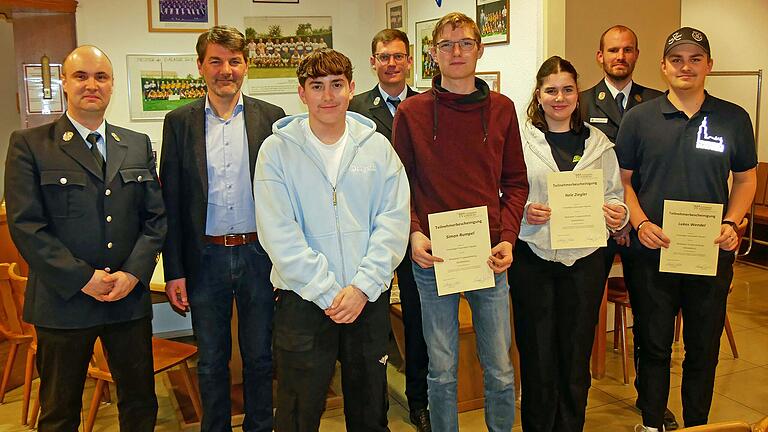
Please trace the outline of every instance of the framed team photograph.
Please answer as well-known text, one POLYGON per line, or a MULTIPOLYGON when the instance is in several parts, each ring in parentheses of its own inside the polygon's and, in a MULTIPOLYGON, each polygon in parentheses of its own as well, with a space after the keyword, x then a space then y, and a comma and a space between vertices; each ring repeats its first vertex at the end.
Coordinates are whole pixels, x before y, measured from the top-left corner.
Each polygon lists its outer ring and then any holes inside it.
POLYGON ((405 0, 395 0, 386 3, 386 28, 395 29, 403 31, 406 31, 407 19, 406 3, 405 0))
POLYGON ((415 55, 415 62, 414 66, 417 70, 416 79, 416 88, 426 88, 431 87, 432 78, 439 73, 438 66, 430 51, 432 47, 432 33, 436 24, 438 19, 415 22, 415 40, 416 44, 415 55))
POLYGON ((147 0, 148 16, 148 32, 201 32, 218 24, 217 0, 147 0))
POLYGON ((509 0, 475 0, 476 6, 476 21, 481 33, 481 42, 486 45, 502 44, 509 43, 509 0))
POLYGON ((294 4, 298 4, 300 0, 252 0, 254 4, 255 3, 275 3, 294 4))
POLYGON ((130 116, 132 120, 152 120, 163 119, 167 113, 174 109, 187 104, 198 98, 206 96, 206 85, 204 81, 199 75, 196 62, 197 54, 130 54, 125 57, 128 76, 128 95, 130 116))
POLYGON ((331 16, 310 16, 286 17, 265 16, 261 17, 244 17, 247 48, 248 76, 247 86, 249 95, 262 94, 295 93, 298 85, 296 74, 296 68, 302 59, 314 51, 325 48, 333 48, 332 20, 331 16))
POLYGON ((488 72, 475 72, 475 76, 481 79, 486 82, 491 90, 497 92, 501 92, 500 81, 500 71, 492 71, 488 72))

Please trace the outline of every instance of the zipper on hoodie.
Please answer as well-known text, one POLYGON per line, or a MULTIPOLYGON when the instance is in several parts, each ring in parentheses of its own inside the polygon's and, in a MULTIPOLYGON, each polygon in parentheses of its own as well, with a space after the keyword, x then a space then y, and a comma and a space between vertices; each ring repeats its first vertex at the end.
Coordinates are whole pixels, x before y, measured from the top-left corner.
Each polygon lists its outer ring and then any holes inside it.
POLYGON ((342 272, 342 277, 343 281, 347 282, 346 271, 346 266, 344 256, 341 231, 337 197, 336 186, 340 184, 356 156, 359 147, 355 147, 353 155, 343 170, 339 171, 340 175, 337 178, 336 185, 333 184, 330 181, 326 176, 332 188, 332 203, 334 211, 336 226, 336 231, 339 250, 341 256, 342 272))

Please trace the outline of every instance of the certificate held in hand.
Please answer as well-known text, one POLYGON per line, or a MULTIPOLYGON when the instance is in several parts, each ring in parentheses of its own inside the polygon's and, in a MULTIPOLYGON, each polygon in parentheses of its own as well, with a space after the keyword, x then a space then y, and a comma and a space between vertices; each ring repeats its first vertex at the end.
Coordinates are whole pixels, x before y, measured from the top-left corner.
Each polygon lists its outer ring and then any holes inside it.
POLYGON ((665 200, 664 207, 663 232, 670 240, 669 248, 661 248, 659 271, 663 272, 710 276, 715 276, 717 272, 718 252, 719 246, 713 242, 720 234, 723 206, 719 204, 665 200))
POLYGON ((603 173, 601 169, 591 169, 587 170, 549 173, 547 177, 548 191, 548 204, 551 209, 550 226, 550 240, 552 249, 603 247, 607 245, 607 237, 605 221, 602 208, 604 201, 604 194, 603 173))
POLYGON ((452 294, 496 286, 494 274, 487 262, 491 254, 490 236, 487 210, 486 206, 477 207, 431 214, 428 215, 433 255, 442 258, 444 262, 436 262, 434 266, 437 285, 438 295, 452 294))

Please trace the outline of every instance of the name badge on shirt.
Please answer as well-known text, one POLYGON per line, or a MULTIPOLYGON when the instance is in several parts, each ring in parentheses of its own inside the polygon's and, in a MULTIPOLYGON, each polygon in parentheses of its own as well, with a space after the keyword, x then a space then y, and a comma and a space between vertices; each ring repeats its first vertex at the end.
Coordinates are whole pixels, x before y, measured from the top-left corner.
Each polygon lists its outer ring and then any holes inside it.
POLYGON ((592 117, 589 119, 589 123, 593 123, 606 124, 608 123, 608 118, 602 117, 592 117))

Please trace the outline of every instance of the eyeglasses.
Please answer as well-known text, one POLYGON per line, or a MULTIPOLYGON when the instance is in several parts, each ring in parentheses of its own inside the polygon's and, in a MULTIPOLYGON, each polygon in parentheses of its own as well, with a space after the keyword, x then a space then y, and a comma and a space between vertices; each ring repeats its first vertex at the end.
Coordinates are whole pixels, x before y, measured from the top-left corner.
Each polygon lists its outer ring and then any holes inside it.
POLYGON ((389 63, 390 58, 394 58, 396 63, 401 63, 405 61, 408 57, 408 55, 404 53, 396 53, 392 54, 384 53, 374 54, 374 58, 376 58, 380 63, 385 64, 389 63))
POLYGON ((467 52, 474 49, 478 42, 473 39, 466 38, 456 41, 444 40, 437 43, 436 46, 438 50, 444 53, 451 53, 455 44, 458 44, 461 51, 467 52))

